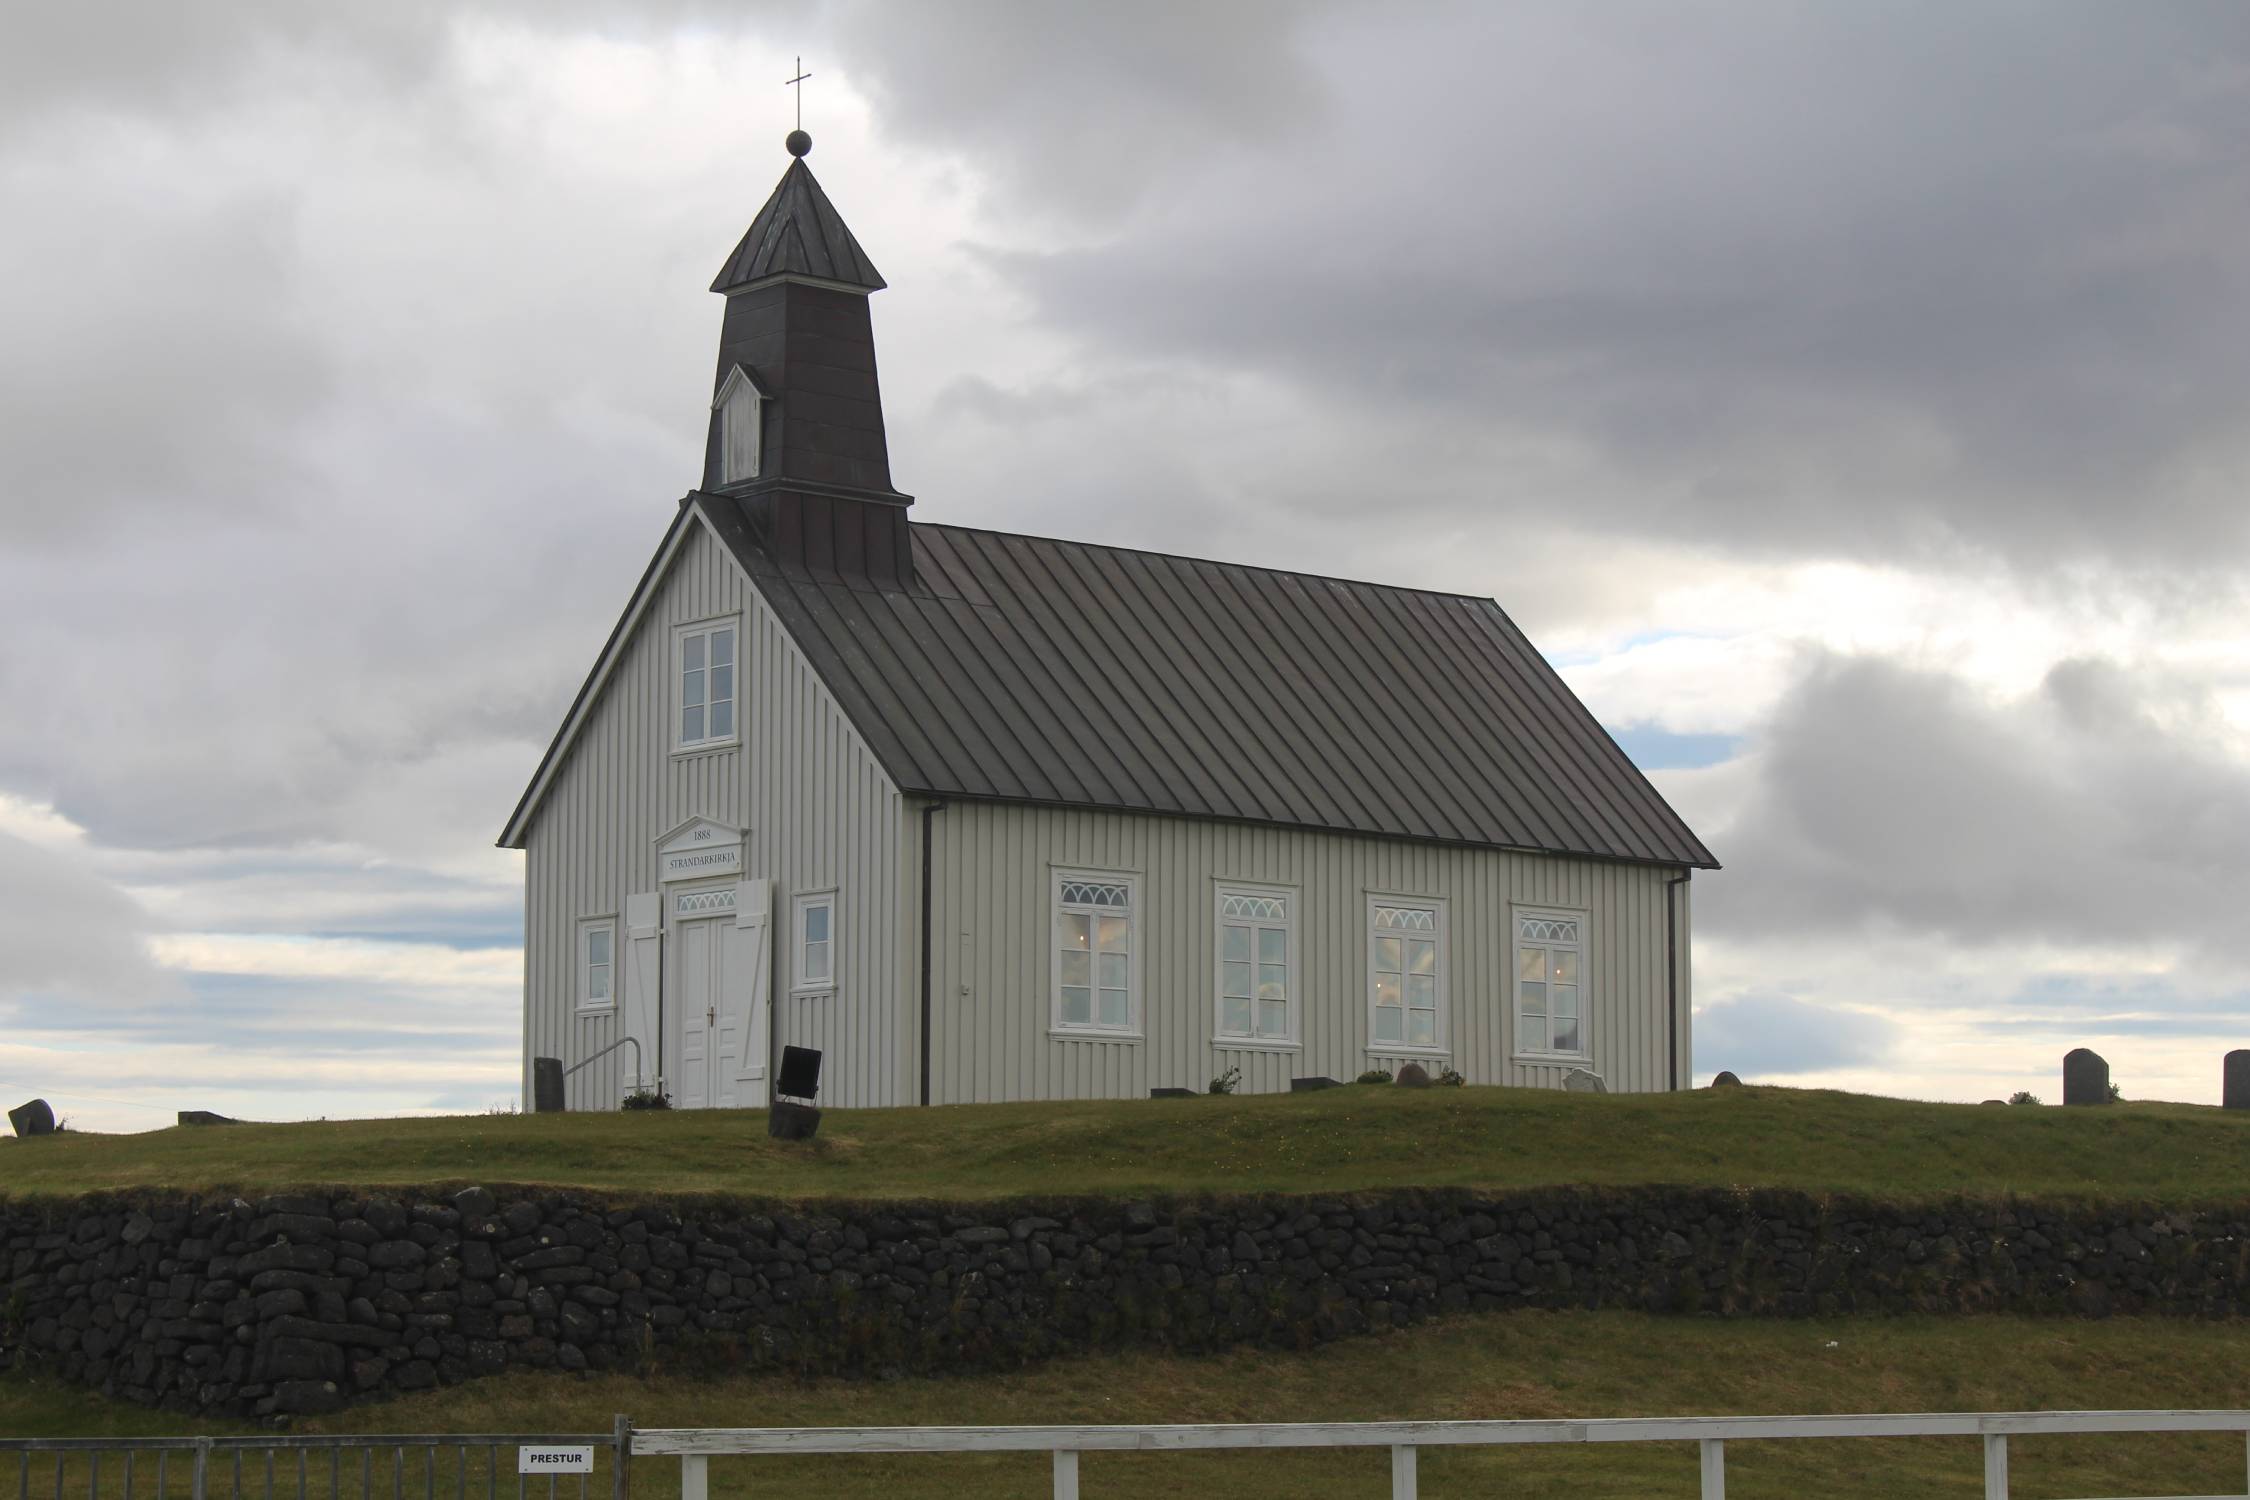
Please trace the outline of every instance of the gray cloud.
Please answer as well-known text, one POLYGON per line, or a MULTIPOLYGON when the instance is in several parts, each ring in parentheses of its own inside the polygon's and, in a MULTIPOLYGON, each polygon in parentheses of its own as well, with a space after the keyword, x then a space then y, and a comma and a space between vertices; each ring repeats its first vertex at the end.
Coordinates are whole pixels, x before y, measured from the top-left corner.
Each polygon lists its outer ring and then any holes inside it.
POLYGON ((153 924, 138 903, 88 870, 80 859, 0 832, 0 1002, 141 1002, 167 993, 175 987, 154 965, 145 946, 153 924))
POLYGON ((1813 1004, 1775 993, 1754 992, 1720 1000, 1697 1009, 1692 1036, 1698 1073, 1732 1070, 1750 1082, 1882 1063, 1897 1049, 1899 1034, 1895 1024, 1875 1015, 1813 1004))
POLYGON ((2037 568, 2061 559, 2208 562, 2241 558, 2250 526, 2234 497, 2250 465, 2250 270, 2231 249, 2250 231, 2250 19, 2224 6, 1903 7, 1844 12, 1732 7, 1413 8, 1402 18, 1357 13, 1315 31, 1315 72, 1347 106, 1293 115, 1290 138, 1167 158, 1162 184, 1136 201, 1134 176, 1093 152, 1080 181, 1114 182, 1140 209, 1095 245, 994 255, 1044 318, 1103 352, 1255 374, 1306 388, 1351 434, 1334 487, 1358 496, 1374 485, 1407 510, 1501 516, 1569 504, 1603 523, 1745 551, 1948 558, 1991 554, 2037 568), (1446 432, 1400 466, 1376 463, 1384 435, 1446 432), (1411 82, 1361 80, 1375 58, 1413 57, 1411 82), (1529 455, 1560 453, 1567 471, 1544 473, 1529 455))
POLYGON ((2052 669, 2038 692, 2016 702, 1990 703, 1956 678, 1877 658, 1817 658, 1763 730, 1755 789, 1737 821, 1712 835, 1728 865, 1700 911, 1712 931, 1763 937, 1848 933, 1882 920, 1972 946, 2031 940, 2083 947, 2174 944, 2238 962, 2250 956, 2250 930, 2240 918, 2250 895, 2242 851, 2250 845, 2250 769, 2225 751, 2216 712, 2193 686, 2099 660, 2068 661, 2052 669))

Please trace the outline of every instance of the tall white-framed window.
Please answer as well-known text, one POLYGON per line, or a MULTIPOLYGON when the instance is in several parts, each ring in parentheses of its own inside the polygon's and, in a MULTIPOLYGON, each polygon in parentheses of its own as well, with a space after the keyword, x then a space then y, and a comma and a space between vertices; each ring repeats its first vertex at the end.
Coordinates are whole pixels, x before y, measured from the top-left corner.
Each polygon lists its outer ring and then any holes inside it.
POLYGON ((577 1008, 583 1011, 609 1011, 615 1007, 616 963, 616 925, 614 917, 583 919, 578 926, 576 965, 577 1008))
POLYGON ((738 738, 738 661, 739 621, 732 618, 679 627, 675 632, 674 717, 677 750, 692 750, 734 744, 738 738))
POLYGON ((720 483, 730 484, 759 477, 762 436, 762 396, 739 365, 731 370, 713 403, 720 414, 720 483))
POLYGON ((1217 964, 1215 1042, 1223 1046, 1291 1047, 1300 1040, 1298 950, 1295 926, 1296 892, 1285 888, 1220 883, 1216 891, 1217 964))
POLYGON ((794 898, 792 915, 793 977, 792 989, 801 994, 833 991, 836 986, 836 891, 804 893, 794 898))
POLYGON ((1517 1054, 1528 1057, 1579 1060, 1588 1057, 1584 1010, 1587 914, 1581 911, 1520 907, 1515 910, 1517 1054))
POLYGON ((1387 1053, 1412 1052, 1443 1053, 1449 1048, 1445 902, 1433 898, 1375 895, 1369 898, 1368 956, 1369 962, 1370 1050, 1387 1053))
POLYGON ((1052 1032, 1062 1035, 1137 1037, 1140 1033, 1138 937, 1138 876, 1130 873, 1056 869, 1052 879, 1052 1032))

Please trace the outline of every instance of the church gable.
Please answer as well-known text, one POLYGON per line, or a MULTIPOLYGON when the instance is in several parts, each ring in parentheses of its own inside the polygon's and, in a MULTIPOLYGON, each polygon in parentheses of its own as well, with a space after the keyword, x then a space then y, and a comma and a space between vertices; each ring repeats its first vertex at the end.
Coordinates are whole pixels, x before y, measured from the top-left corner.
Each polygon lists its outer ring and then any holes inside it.
POLYGON ((662 787, 662 822, 647 838, 694 817, 745 818, 744 754, 804 765, 803 741, 830 744, 852 767, 877 765, 861 737, 822 686, 809 662, 692 501, 675 519, 498 842, 504 847, 524 848, 534 824, 557 797, 644 802, 651 786, 662 787))

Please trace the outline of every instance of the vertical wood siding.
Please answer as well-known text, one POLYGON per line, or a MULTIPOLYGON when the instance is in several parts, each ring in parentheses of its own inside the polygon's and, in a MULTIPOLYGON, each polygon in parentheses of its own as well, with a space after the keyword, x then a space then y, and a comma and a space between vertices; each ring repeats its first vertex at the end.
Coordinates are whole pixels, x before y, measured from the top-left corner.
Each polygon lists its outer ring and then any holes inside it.
MULTIPOLYGON (((1591 1063, 1614 1091, 1653 1091, 1668 1087, 1665 898, 1670 869, 1138 815, 957 802, 937 815, 933 835, 933 1102, 1138 1096, 1159 1085, 1200 1089, 1227 1067, 1240 1066, 1243 1091, 1286 1090, 1292 1076, 1324 1075, 1348 1081, 1365 1068, 1407 1060, 1368 1046, 1366 901, 1371 891, 1445 898, 1451 1062, 1473 1082, 1556 1088, 1570 1065, 1520 1062, 1513 1057, 1513 904, 1562 906, 1589 913, 1584 1009, 1591 1063), (1138 872, 1143 1041, 1049 1038, 1050 872, 1056 866, 1138 872), (1233 880, 1297 887, 1301 1050, 1280 1053, 1215 1044, 1215 885, 1233 880)), ((1689 930, 1683 898, 1678 932, 1684 1013, 1689 930)), ((1686 1084, 1687 1026, 1680 1017, 1681 1083, 1686 1084)))
MULTIPOLYGON (((906 974, 901 936, 913 928, 901 905, 901 797, 740 570, 700 523, 693 521, 526 834, 525 1097, 529 1098, 529 1057, 554 1055, 570 1067, 618 1036, 615 1014, 577 1014, 575 948, 579 923, 586 917, 616 917, 623 978, 625 897, 657 888, 655 842, 692 816, 746 828, 743 874, 772 878, 775 1043, 820 1047, 825 1053, 821 1101, 847 1107, 905 1101, 900 1001, 906 974), (739 614, 739 748, 673 756, 671 631, 679 624, 739 614), (819 997, 792 995, 791 900, 796 893, 837 889, 835 991, 819 997)), ((632 1069, 626 1048, 570 1079, 567 1098, 573 1108, 613 1108, 632 1069)))

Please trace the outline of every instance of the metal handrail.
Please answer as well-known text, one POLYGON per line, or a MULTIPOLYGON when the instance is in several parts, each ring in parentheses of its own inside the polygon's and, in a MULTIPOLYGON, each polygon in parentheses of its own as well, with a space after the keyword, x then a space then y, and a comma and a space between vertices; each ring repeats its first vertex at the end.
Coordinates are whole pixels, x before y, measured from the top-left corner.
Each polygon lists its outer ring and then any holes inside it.
POLYGON ((566 1070, 561 1077, 566 1079, 623 1046, 629 1045, 633 1047, 635 1056, 634 1073, 637 1087, 648 1087, 644 1076, 643 1056, 637 1036, 628 1034, 615 1040, 566 1070))

